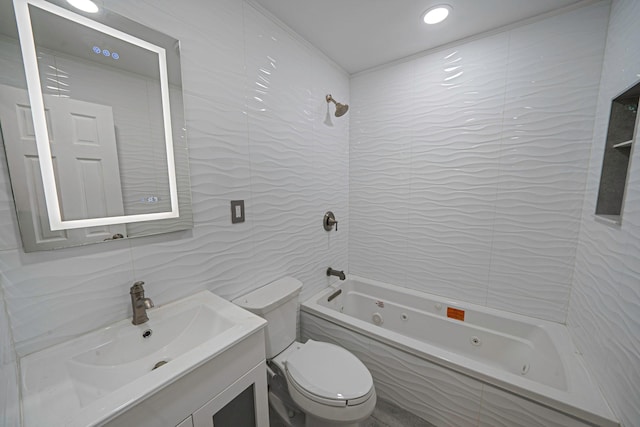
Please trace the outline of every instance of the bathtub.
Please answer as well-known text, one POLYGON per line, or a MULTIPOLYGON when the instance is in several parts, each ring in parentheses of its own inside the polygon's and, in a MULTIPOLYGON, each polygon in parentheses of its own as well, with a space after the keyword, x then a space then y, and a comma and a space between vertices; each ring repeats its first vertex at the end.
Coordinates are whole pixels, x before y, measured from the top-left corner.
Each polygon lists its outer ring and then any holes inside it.
POLYGON ((356 354, 372 372, 379 395, 395 402, 437 425, 535 426, 620 426, 586 370, 582 358, 573 345, 564 325, 457 301, 351 275, 348 279, 324 290, 301 304, 301 337, 335 342, 356 354))

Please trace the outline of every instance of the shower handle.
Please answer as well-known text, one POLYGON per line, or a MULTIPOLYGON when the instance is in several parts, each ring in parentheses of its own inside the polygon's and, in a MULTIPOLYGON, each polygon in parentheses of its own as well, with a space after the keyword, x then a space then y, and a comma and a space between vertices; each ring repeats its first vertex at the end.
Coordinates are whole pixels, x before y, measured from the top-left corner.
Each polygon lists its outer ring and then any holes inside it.
POLYGON ((334 224, 337 232, 338 230, 338 222, 335 218, 335 216, 332 211, 327 211, 324 216, 323 221, 323 226, 326 231, 332 231, 334 224))

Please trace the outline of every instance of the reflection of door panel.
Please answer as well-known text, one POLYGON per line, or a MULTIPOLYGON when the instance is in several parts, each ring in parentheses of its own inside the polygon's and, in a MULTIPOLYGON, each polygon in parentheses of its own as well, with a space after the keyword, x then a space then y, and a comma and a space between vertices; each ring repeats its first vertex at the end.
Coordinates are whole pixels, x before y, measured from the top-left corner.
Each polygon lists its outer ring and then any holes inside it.
MULTIPOLYGON (((62 218, 66 220, 120 215, 124 214, 117 156, 117 152, 111 107, 74 100, 45 95, 46 115, 62 218)), ((74 230, 50 231, 46 210, 28 96, 25 90, 0 85, 0 120, 12 181, 21 230, 26 251, 47 249, 102 241, 118 233, 126 236, 125 225, 96 227, 74 230)))

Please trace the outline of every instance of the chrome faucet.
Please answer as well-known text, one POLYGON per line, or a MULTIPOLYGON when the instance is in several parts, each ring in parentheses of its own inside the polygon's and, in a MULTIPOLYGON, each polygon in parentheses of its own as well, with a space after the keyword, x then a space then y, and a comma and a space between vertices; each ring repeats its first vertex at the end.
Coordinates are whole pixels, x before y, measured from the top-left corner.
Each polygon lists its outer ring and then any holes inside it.
POLYGON ((147 322, 149 319, 147 315, 146 310, 155 306, 150 298, 145 298, 144 294, 143 281, 136 281, 130 289, 131 300, 133 312, 132 324, 137 325, 147 322))
POLYGON ((340 280, 344 280, 347 278, 346 277, 343 271, 341 271, 335 270, 330 267, 329 267, 326 272, 326 275, 329 276, 337 276, 340 280))

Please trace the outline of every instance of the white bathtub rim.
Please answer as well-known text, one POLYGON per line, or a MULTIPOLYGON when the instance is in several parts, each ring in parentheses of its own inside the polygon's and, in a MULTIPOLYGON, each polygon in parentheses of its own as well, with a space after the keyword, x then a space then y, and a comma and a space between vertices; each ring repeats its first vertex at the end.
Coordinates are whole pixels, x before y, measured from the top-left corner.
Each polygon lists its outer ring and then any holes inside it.
POLYGON ((475 379, 526 398, 532 401, 602 427, 619 427, 620 425, 611 409, 588 372, 582 357, 572 343, 564 325, 451 299, 350 274, 346 278, 383 287, 390 287, 417 297, 428 297, 445 305, 482 311, 509 319, 521 321, 534 321, 536 325, 545 328, 549 333, 562 356, 562 362, 567 373, 567 385, 569 393, 487 365, 427 343, 381 328, 374 331, 370 329, 373 325, 318 304, 317 301, 329 295, 341 287, 345 282, 336 283, 312 296, 301 304, 300 309, 307 313, 367 336, 373 335, 372 339, 383 343, 475 379), (567 363, 567 355, 572 355, 571 364, 567 363), (564 328, 561 335, 558 328, 564 328), (402 341, 396 340, 397 336, 401 337, 402 341))

